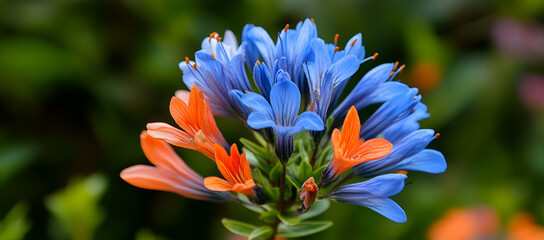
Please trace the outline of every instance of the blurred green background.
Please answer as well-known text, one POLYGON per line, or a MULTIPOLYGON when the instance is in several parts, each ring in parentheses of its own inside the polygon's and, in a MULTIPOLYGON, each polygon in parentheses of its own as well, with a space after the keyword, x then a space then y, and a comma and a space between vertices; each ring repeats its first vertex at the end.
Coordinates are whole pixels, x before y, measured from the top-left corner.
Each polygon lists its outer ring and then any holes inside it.
MULTIPOLYGON (((200 49, 200 41, 211 33, 231 29, 239 39, 243 26, 248 23, 263 26, 273 36, 288 23, 292 26, 307 17, 315 18, 320 36, 330 43, 337 32, 342 45, 357 32, 362 32, 367 55, 379 52, 377 60, 364 63, 352 85, 370 68, 380 63, 397 61, 408 66, 399 78, 409 85, 419 87, 432 117, 422 122, 422 128, 433 128, 442 135, 429 146, 444 152, 449 166, 445 174, 408 173, 412 184, 394 198, 407 211, 408 221, 402 224, 395 223, 363 207, 335 204, 319 218, 334 220, 334 227, 306 239, 425 239, 428 228, 450 208, 483 204, 493 207, 505 219, 520 211, 528 211, 534 214, 540 224, 544 224, 544 81, 544 1, 536 0, 469 1, 395 0, 373 1, 340 0, 336 1, 246 0, 229 1, 79 0, 0 0, 0 239, 223 239, 232 237, 219 221, 223 217, 252 221, 257 219, 250 211, 233 203, 215 204, 187 199, 174 194, 138 189, 121 180, 119 174, 122 169, 137 164, 149 164, 140 149, 138 136, 148 122, 159 121, 173 123, 168 111, 168 103, 175 90, 184 88, 177 64, 200 49)), ((177 149, 188 164, 204 176, 217 175, 216 167, 200 153, 177 149)), ((229 119, 217 118, 219 126, 229 143, 237 142, 241 132, 249 136, 242 124, 229 119)))

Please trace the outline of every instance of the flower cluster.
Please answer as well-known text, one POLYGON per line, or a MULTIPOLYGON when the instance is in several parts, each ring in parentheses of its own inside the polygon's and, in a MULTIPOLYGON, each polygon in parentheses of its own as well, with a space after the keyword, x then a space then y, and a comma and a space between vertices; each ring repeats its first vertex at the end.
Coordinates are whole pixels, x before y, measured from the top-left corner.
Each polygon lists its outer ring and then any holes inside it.
POLYGON ((396 222, 404 222, 407 218, 402 208, 390 198, 404 189, 407 170, 441 174, 446 168, 445 157, 438 151, 425 148, 437 136, 432 129, 420 129, 419 121, 430 116, 417 90, 393 79, 405 68, 397 63, 386 63, 377 66, 363 76, 345 98, 341 96, 348 82, 363 63, 376 59, 377 54, 367 57, 360 32, 349 39, 343 49, 338 45, 339 34, 331 44, 318 37, 316 25, 312 19, 305 19, 292 30, 288 25, 278 32, 275 43, 263 28, 252 25, 244 26, 241 45, 231 31, 226 31, 223 37, 214 32, 202 41, 202 49, 196 52, 194 62, 187 58, 178 65, 184 74, 183 81, 191 91, 178 91, 170 103, 170 113, 180 129, 165 123, 149 123, 141 136, 143 152, 156 167, 134 166, 126 169, 120 174, 124 180, 137 187, 173 192, 189 198, 212 201, 236 201, 259 213, 265 225, 257 226, 228 219, 222 220, 225 227, 235 233, 255 238, 296 237, 318 232, 330 226, 330 221, 303 221, 328 209, 330 200, 367 207, 396 222), (213 160, 224 179, 213 177, 202 178, 185 164, 168 144, 198 151, 213 160), (242 138, 243 150, 241 154, 236 144, 228 145, 217 126, 213 115, 242 120, 254 134, 255 141, 242 138), (361 123, 358 111, 370 105, 380 106, 361 123), (254 85, 247 76, 253 76, 254 85))

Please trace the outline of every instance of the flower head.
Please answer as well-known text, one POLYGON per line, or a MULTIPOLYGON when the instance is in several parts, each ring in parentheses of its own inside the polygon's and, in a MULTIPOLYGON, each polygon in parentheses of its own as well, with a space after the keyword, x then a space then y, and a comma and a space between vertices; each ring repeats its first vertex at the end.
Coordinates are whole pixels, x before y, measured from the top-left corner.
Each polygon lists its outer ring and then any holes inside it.
POLYGON ((252 199, 255 195, 254 188, 256 186, 253 179, 248 161, 247 161, 245 153, 240 154, 236 145, 237 144, 233 144, 230 150, 231 155, 229 156, 224 148, 217 144, 214 145, 216 163, 219 170, 226 180, 215 177, 208 177, 204 179, 204 186, 209 189, 215 191, 233 191, 244 194, 252 199))
POLYGON ((140 135, 141 145, 145 155, 155 166, 137 165, 124 169, 120 174, 122 179, 134 186, 146 189, 165 191, 172 192, 192 199, 212 201, 222 201, 229 200, 230 196, 224 193, 212 191, 204 187, 204 179, 191 169, 185 163, 166 142, 152 137, 145 131, 140 135))
POLYGON ((352 107, 346 116, 342 130, 334 129, 331 140, 334 151, 333 157, 329 165, 323 172, 323 176, 322 181, 325 187, 335 181, 347 170, 358 164, 378 159, 384 157, 390 153, 393 145, 385 139, 372 139, 365 141, 363 139, 359 139, 359 134, 361 126, 359 120, 358 114, 354 106, 352 107))
POLYGON ((406 175, 400 174, 385 174, 366 181, 342 186, 332 191, 328 196, 330 199, 343 203, 359 205, 367 207, 396 222, 405 222, 407 219, 405 212, 399 205, 388 197, 398 194, 404 187, 404 180, 406 179, 406 175))
POLYGON ((285 71, 281 70, 279 72, 284 79, 277 82, 272 88, 270 94, 270 103, 261 95, 254 93, 248 93, 243 96, 242 101, 252 111, 247 121, 248 125, 254 129, 273 128, 276 136, 276 153, 279 159, 284 162, 288 160, 293 151, 293 135, 303 130, 310 130, 319 131, 324 129, 324 123, 316 113, 307 111, 298 116, 301 100, 301 96, 296 85, 289 80, 289 76, 285 71))
POLYGON ((193 86, 187 102, 177 97, 172 97, 170 104, 170 112, 175 121, 183 130, 178 129, 166 123, 151 123, 147 124, 148 134, 152 136, 163 140, 173 145, 185 148, 196 150, 206 155, 211 159, 214 159, 213 144, 218 143, 223 146, 228 146, 228 145, 217 127, 210 108, 201 91, 195 86, 193 86))

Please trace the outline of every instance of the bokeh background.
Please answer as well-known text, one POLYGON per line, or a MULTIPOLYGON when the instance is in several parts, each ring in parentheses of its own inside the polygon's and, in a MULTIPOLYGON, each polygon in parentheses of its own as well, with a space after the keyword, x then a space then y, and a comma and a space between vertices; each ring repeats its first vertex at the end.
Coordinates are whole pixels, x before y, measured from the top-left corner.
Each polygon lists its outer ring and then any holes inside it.
MULTIPOLYGON (((334 227, 306 239, 426 239, 428 228, 450 208, 484 205, 495 209, 504 225, 513 214, 524 211, 532 213, 540 224, 544 224, 544 18, 544 1, 536 0, 501 1, 433 0, 336 1, 246 0, 229 1, 79 0, 0 0, 0 237, 8 239, 224 239, 230 236, 220 223, 221 217, 257 221, 253 213, 235 204, 215 204, 187 199, 170 193, 137 189, 118 178, 121 170, 134 164, 148 164, 139 146, 139 135, 146 123, 156 121, 172 122, 168 110, 168 103, 175 90, 184 88, 177 64, 186 56, 192 58, 202 39, 212 33, 231 29, 239 38, 244 25, 248 23, 263 26, 273 36, 288 23, 292 26, 309 16, 315 19, 320 37, 331 43, 335 34, 339 32, 341 45, 361 31, 368 55, 379 52, 377 60, 363 64, 353 84, 369 69, 381 63, 399 61, 408 67, 399 77, 403 82, 420 89, 432 117, 422 122, 422 127, 435 129, 442 135, 429 146, 443 152, 448 162, 448 171, 439 175, 409 173, 412 183, 394 198, 407 211, 408 221, 402 224, 395 223, 363 207, 335 204, 319 218, 334 220, 334 227)), ((216 167, 201 154, 179 150, 182 157, 203 176, 217 175, 216 167)), ((242 124, 225 118, 217 118, 218 125, 229 142, 237 142, 240 135, 249 136, 242 124)))

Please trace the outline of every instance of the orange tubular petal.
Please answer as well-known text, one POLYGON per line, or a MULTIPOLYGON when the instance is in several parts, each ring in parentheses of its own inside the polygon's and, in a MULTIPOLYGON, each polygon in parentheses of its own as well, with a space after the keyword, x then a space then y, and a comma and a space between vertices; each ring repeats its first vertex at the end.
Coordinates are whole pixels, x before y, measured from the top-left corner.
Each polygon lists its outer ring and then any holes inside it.
MULTIPOLYGON (((345 119, 342 131, 341 142, 341 146, 349 149, 349 146, 352 146, 356 144, 359 139, 360 129, 361 127, 359 117, 356 108, 352 106, 349 111, 345 119)), ((347 149, 344 150, 347 151, 347 149)))
POLYGON ((232 182, 236 182, 236 181, 235 177, 234 177, 230 167, 230 158, 226 152, 219 144, 215 144, 214 146, 215 154, 215 158, 217 166, 222 175, 226 178, 227 181, 232 182))
POLYGON ((255 184, 252 178, 244 183, 237 183, 233 185, 232 191, 233 191, 244 194, 248 196, 254 196, 254 192, 253 188, 255 185, 255 184))
POLYGON ((251 179, 253 178, 252 175, 249 163, 246 158, 246 154, 244 151, 240 157, 242 163, 243 173, 244 176, 242 177, 245 179, 251 179))
POLYGON ((136 165, 123 170, 120 175, 123 180, 132 185, 141 188, 153 190, 166 191, 173 192, 186 197, 199 200, 204 200, 208 199, 201 193, 204 188, 200 189, 201 186, 196 186, 194 182, 185 183, 177 176, 174 173, 154 167, 142 165, 136 165))
POLYGON ((204 179, 204 186, 210 190, 215 191, 229 191, 233 190, 233 184, 229 182, 224 180, 217 177, 208 177, 204 179))
POLYGON ((160 123, 147 123, 147 133, 154 138, 161 139, 173 145, 194 150, 196 148, 191 135, 176 128, 168 124, 158 122, 160 123))
POLYGON ((194 113, 190 112, 189 108, 185 102, 179 98, 173 96, 170 103, 170 112, 173 119, 175 120, 176 124, 180 126, 187 133, 192 136, 199 130, 197 125, 196 127, 194 123, 197 122, 192 120, 194 113))
POLYGON ((376 139, 371 139, 365 142, 359 146, 356 155, 357 158, 363 160, 363 162, 375 160, 387 156, 391 151, 393 146, 390 142, 385 139, 378 138, 376 139))
POLYGON ((175 172, 181 175, 181 176, 189 178, 193 180, 202 182, 203 180, 200 176, 191 169, 185 163, 176 153, 172 148, 172 147, 162 140, 156 139, 151 136, 145 131, 143 131, 140 136, 141 144, 144 153, 150 162, 154 164, 155 166, 175 172))

